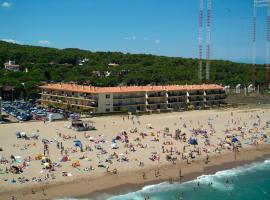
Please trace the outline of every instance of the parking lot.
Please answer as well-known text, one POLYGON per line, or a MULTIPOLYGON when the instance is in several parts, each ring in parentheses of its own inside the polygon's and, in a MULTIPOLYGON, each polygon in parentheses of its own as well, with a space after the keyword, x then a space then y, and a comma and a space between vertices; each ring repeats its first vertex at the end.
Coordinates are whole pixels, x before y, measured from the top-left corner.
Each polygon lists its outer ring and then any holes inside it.
POLYGON ((13 102, 5 101, 2 103, 2 107, 3 115, 4 115, 7 122, 19 122, 17 121, 23 122, 37 120, 48 120, 50 121, 55 120, 59 120, 67 118, 79 118, 80 116, 79 114, 62 110, 63 109, 49 108, 43 108, 34 103, 19 101, 13 102))

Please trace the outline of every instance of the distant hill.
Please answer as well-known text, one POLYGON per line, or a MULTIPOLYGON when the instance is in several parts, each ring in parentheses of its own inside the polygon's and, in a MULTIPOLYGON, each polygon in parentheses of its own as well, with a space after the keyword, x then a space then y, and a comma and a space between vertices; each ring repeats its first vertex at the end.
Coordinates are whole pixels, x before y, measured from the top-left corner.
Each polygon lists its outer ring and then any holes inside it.
MULTIPOLYGON (((16 44, 0 41, 0 66, 3 70, 0 70, 0 85, 5 85, 14 86, 19 90, 25 90, 29 98, 37 92, 37 86, 44 82, 52 81, 57 82, 68 82, 73 81, 82 84, 84 83, 99 86, 136 85, 141 85, 152 84, 156 85, 167 84, 192 84, 199 83, 197 77, 198 59, 168 57, 142 54, 126 54, 119 52, 94 52, 77 49, 59 49, 16 44), (15 60, 21 67, 21 72, 5 72, 3 64, 9 60, 15 60), (108 66, 109 63, 119 64, 119 66, 115 65, 108 66), (23 72, 27 67, 28 73, 23 72)), ((251 65, 220 60, 213 60, 211 63, 211 73, 210 82, 215 83, 234 86, 239 83, 247 85, 251 83, 251 65)), ((257 67, 258 84, 264 84, 264 71, 263 64, 257 67)))

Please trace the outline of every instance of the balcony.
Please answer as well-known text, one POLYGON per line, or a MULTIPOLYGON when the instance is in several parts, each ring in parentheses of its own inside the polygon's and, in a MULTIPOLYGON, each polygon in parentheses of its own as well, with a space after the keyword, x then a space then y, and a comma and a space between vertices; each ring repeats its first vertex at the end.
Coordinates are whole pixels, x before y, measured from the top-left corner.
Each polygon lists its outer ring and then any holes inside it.
POLYGON ((165 93, 164 95, 148 95, 148 98, 166 98, 166 97, 165 93))
POLYGON ((96 108, 91 105, 75 104, 77 103, 71 102, 63 102, 52 100, 45 99, 41 99, 41 101, 48 102, 53 104, 64 105, 68 105, 81 107, 92 108, 96 108))
POLYGON ((117 100, 117 99, 121 100, 122 99, 135 99, 142 98, 146 98, 145 95, 140 95, 138 96, 114 96, 113 98, 117 100))
POLYGON ((182 105, 185 105, 187 103, 185 102, 170 102, 169 100, 168 104, 182 105))
POLYGON ((114 107, 127 106, 132 106, 145 105, 145 102, 131 102, 127 103, 117 103, 113 104, 114 107))
POLYGON ((150 101, 147 102, 149 106, 150 105, 161 104, 166 104, 168 103, 160 101, 154 102, 148 102, 150 101))
POLYGON ((190 98, 189 101, 190 102, 197 102, 204 101, 204 99, 202 98, 193 98, 195 99, 190 98))
POLYGON ((186 93, 177 93, 179 94, 175 93, 168 93, 168 97, 170 98, 171 97, 185 97, 186 95, 186 93))
POLYGON ((197 92, 195 93, 191 92, 193 93, 189 92, 189 96, 203 96, 204 94, 204 92, 197 92))
POLYGON ((224 90, 221 90, 217 91, 206 91, 206 95, 225 95, 225 91, 224 90))
POLYGON ((63 95, 57 94, 52 94, 38 93, 41 95, 47 96, 58 97, 62 98, 75 99, 89 101, 96 101, 92 98, 94 97, 89 96, 85 97, 81 96, 74 97, 76 96, 63 95))
POLYGON ((224 99, 216 98, 206 98, 206 101, 219 101, 224 99))

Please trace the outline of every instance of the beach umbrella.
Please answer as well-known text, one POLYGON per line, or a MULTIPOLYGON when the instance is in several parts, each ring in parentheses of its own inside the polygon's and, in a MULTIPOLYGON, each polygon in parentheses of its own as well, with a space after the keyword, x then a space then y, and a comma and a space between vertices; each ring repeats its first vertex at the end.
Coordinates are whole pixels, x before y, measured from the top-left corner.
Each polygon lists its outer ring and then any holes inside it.
POLYGON ((198 143, 196 139, 195 138, 191 138, 190 140, 189 138, 189 144, 193 145, 197 145, 198 143))
POLYGON ((111 148, 114 149, 115 149, 119 148, 117 144, 116 143, 112 143, 114 144, 111 144, 111 148))
POLYGON ((146 128, 152 128, 152 125, 151 124, 147 124, 146 128))
POLYGON ((233 137, 232 141, 233 143, 238 142, 238 139, 235 137, 233 137))
POLYGON ((14 156, 16 162, 19 163, 21 162, 21 158, 23 157, 20 156, 14 156))
POLYGON ((91 140, 89 141, 94 141, 96 139, 93 137, 88 138, 91 140))
POLYGON ((50 165, 47 161, 47 163, 44 163, 44 167, 48 167, 50 165))
POLYGON ((73 145, 76 147, 81 147, 82 145, 81 141, 79 140, 74 140, 75 144, 73 145))

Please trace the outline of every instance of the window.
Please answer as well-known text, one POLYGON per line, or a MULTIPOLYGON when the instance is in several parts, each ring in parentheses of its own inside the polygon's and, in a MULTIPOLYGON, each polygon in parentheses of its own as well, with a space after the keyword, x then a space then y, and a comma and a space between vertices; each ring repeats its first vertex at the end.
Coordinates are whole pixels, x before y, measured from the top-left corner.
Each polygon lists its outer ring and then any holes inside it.
POLYGON ((110 112, 110 108, 106 108, 106 112, 110 112))
POLYGON ((106 94, 106 99, 109 99, 110 98, 110 94, 106 94))

